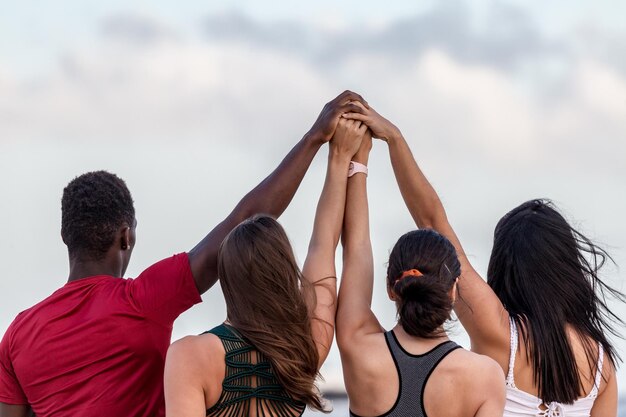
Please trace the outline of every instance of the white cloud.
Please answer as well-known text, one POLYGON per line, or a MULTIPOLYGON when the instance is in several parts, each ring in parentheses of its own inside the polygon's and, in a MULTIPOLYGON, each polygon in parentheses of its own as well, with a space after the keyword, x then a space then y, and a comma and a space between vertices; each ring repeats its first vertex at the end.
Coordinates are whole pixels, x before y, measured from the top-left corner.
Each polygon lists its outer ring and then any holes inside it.
POLYGON ((597 112, 606 116, 617 120, 626 121, 626 79, 614 70, 600 63, 592 61, 585 61, 580 64, 578 79, 578 86, 577 91, 583 101, 587 103, 589 107, 597 112))

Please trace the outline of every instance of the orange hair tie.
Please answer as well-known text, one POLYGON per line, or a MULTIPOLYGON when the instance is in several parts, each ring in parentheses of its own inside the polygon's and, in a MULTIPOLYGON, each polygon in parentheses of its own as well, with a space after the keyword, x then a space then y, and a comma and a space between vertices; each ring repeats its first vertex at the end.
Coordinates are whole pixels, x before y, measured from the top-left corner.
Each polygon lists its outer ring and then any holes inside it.
POLYGON ((404 271, 402 274, 395 282, 397 282, 407 277, 408 276, 418 277, 423 276, 423 273, 417 269, 409 269, 411 270, 404 271))

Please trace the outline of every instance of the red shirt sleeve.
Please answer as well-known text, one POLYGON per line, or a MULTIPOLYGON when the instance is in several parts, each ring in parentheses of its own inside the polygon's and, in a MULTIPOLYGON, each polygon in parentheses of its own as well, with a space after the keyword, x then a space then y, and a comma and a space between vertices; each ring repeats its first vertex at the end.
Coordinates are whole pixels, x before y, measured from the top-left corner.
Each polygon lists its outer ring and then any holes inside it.
POLYGON ((18 405, 27 405, 28 401, 19 383, 15 374, 10 356, 10 340, 12 332, 12 326, 10 326, 0 343, 0 402, 7 404, 18 405))
POLYGON ((195 304, 202 301, 194 280, 191 270, 187 253, 181 253, 157 262, 144 271, 135 279, 130 279, 128 287, 129 295, 136 308, 148 317, 166 326, 171 326, 176 318, 183 312, 195 304))

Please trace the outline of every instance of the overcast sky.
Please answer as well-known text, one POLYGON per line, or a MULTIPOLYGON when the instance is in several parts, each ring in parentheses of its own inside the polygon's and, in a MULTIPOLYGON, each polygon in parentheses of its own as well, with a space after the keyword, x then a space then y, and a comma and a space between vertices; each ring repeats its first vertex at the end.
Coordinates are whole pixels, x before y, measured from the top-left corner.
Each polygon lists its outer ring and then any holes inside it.
MULTIPOLYGON (((67 274, 66 251, 60 239, 60 199, 63 187, 77 174, 104 168, 124 177, 135 198, 139 238, 127 276, 135 276, 156 260, 193 247, 249 190, 268 174, 308 129, 325 103, 346 88, 360 92, 376 109, 399 126, 448 209, 449 217, 479 272, 485 273, 495 224, 502 215, 527 198, 551 197, 575 226, 606 247, 623 270, 626 260, 626 81, 626 2, 540 2, 504 1, 391 2, 323 1, 302 3, 234 1, 225 9, 222 2, 84 2, 79 0, 50 3, 26 1, 4 5, 0 20, 0 251, 4 277, 0 282, 0 334, 16 315, 64 284, 67 274)), ((384 144, 374 144, 369 180, 373 245, 377 270, 374 307, 385 327, 394 325, 394 310, 384 291, 384 265, 390 249, 400 235, 414 226, 397 190, 384 144)), ((292 205, 281 219, 301 261, 305 257, 315 207, 323 181, 326 149, 321 149, 292 205)), ((174 338, 199 333, 219 323, 225 316, 220 290, 216 287, 203 296, 205 302, 183 315, 175 324, 174 338)), ((332 386, 341 384, 339 359, 335 350, 323 371, 332 386)), ((609 266, 604 277, 617 288, 626 290, 623 272, 609 266)), ((468 346, 466 335, 458 324, 453 337, 468 346)), ((620 391, 625 392, 626 373, 622 367, 620 391)), ((611 304, 625 318, 626 306, 611 304)), ((625 341, 616 341, 621 352, 626 351, 625 341)))

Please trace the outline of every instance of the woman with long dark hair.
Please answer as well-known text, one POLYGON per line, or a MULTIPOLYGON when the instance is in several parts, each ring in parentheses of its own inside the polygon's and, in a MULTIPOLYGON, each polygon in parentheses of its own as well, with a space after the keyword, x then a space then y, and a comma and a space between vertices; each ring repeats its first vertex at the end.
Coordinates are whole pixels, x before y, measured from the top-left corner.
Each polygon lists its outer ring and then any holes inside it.
POLYGON ((600 280, 599 271, 609 256, 570 225, 549 201, 533 200, 523 203, 502 218, 495 229, 494 244, 489 264, 487 284, 474 270, 448 220, 440 199, 417 165, 406 142, 397 127, 371 109, 363 109, 364 115, 348 114, 343 116, 366 123, 375 136, 387 141, 395 175, 405 202, 418 227, 435 229, 450 240, 456 248, 461 265, 461 275, 458 286, 460 300, 455 305, 455 311, 470 335, 473 351, 493 357, 506 373, 507 399, 504 416, 588 416, 615 417, 617 410, 617 386, 614 366, 619 357, 607 334, 616 334, 614 324, 624 324, 607 306, 606 296, 611 295, 623 301, 624 296, 600 280))
POLYGON ((339 239, 345 206, 347 175, 351 158, 358 149, 366 127, 359 122, 343 120, 338 126, 331 142, 326 179, 318 205, 308 252, 302 271, 298 268, 291 245, 283 228, 272 217, 260 215, 247 220, 235 227, 222 243, 218 255, 218 272, 227 307, 227 318, 223 324, 199 336, 186 337, 170 346, 166 360, 165 381, 166 415, 175 417, 212 416, 244 417, 253 416, 282 417, 301 416, 306 406, 324 412, 324 403, 315 385, 319 369, 327 355, 333 339, 336 304, 335 250, 339 239))
MULTIPOLYGON (((402 236, 395 245, 389 257, 386 281, 389 298, 397 305, 398 322, 391 331, 385 331, 371 309, 373 286, 373 258, 370 240, 365 173, 357 173, 349 178, 342 240, 344 261, 337 308, 336 327, 337 337, 352 416, 377 416, 484 417, 501 416, 505 398, 504 375, 496 362, 487 357, 462 349, 449 339, 443 325, 449 318, 456 299, 456 287, 461 268, 455 249, 448 239, 433 230, 411 231, 402 236)), ((372 138, 367 136, 352 162, 365 172, 372 138)))

